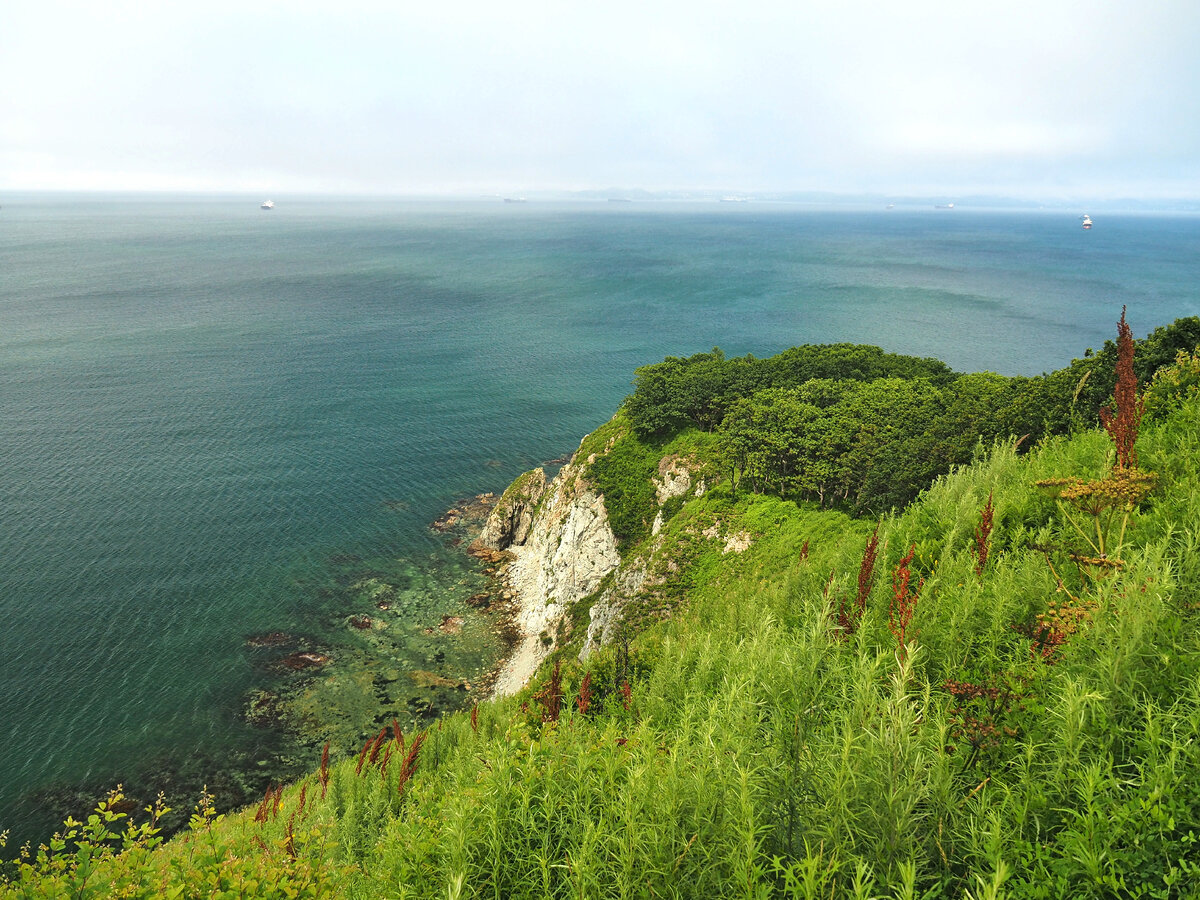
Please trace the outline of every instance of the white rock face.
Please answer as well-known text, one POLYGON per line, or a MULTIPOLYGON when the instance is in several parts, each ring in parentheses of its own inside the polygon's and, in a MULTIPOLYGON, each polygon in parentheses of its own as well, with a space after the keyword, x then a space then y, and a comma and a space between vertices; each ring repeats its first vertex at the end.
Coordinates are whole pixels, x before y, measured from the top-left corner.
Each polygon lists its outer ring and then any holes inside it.
POLYGON ((521 688, 553 648, 552 638, 558 622, 569 606, 595 590, 602 578, 621 563, 602 497, 593 492, 582 476, 583 466, 572 461, 553 479, 522 541, 508 547, 515 557, 506 574, 509 587, 517 596, 518 608, 516 621, 522 635, 521 642, 500 673, 493 693, 505 697, 521 688))
POLYGON ((657 500, 660 506, 672 498, 686 495, 692 489, 692 481, 691 472, 685 461, 678 456, 673 455, 665 457, 660 461, 658 469, 659 473, 658 477, 653 479, 657 500))
POLYGON ((741 553, 747 550, 750 546, 752 542, 750 534, 744 530, 737 533, 729 535, 722 551, 723 554, 736 553, 741 553))
POLYGON ((580 659, 585 662, 590 654, 616 638, 624 602, 635 595, 647 581, 648 572, 644 559, 619 571, 614 579, 613 586, 604 591, 590 611, 590 621, 584 645, 580 653, 580 659))

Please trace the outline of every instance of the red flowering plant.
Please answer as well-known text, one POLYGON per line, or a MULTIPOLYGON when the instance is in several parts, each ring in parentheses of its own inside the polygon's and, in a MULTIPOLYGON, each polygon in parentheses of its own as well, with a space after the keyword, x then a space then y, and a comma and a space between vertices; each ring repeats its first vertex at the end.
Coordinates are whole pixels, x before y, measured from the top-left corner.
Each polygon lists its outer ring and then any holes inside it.
POLYGON ((1032 638, 1031 655, 1048 663, 1056 662, 1062 646, 1090 620, 1098 602, 1084 592, 1092 584, 1122 569, 1126 563, 1121 558, 1130 517, 1151 492, 1157 481, 1157 474, 1140 469, 1135 446, 1145 407, 1134 371, 1134 340, 1123 309, 1118 326, 1116 375, 1117 380, 1112 403, 1100 411, 1100 419, 1115 448, 1115 460, 1108 473, 1099 479, 1087 480, 1077 477, 1056 478, 1037 481, 1037 485, 1054 493, 1062 516, 1081 543, 1065 548, 1065 555, 1075 564, 1083 578, 1083 591, 1073 594, 1054 565, 1050 547, 1040 547, 1055 578, 1058 593, 1066 594, 1066 601, 1051 601, 1046 612, 1037 616, 1037 624, 1027 630, 1032 638))
POLYGON ((916 638, 917 632, 912 625, 923 579, 919 579, 913 587, 911 566, 916 548, 914 543, 906 556, 902 558, 893 573, 893 596, 889 611, 889 628, 896 640, 898 657, 902 663, 908 658, 908 644, 916 638))
POLYGON ((1084 574, 1094 579, 1124 566, 1120 557, 1130 516, 1149 494, 1157 480, 1156 474, 1140 469, 1135 446, 1145 406, 1143 399, 1139 396, 1137 379, 1134 370, 1134 341, 1123 308, 1118 328, 1116 375, 1117 381, 1112 404, 1100 411, 1101 421, 1115 448, 1115 463, 1107 475, 1091 481, 1076 477, 1046 479, 1036 484, 1055 493, 1064 518, 1087 545, 1084 549, 1068 554, 1084 574))

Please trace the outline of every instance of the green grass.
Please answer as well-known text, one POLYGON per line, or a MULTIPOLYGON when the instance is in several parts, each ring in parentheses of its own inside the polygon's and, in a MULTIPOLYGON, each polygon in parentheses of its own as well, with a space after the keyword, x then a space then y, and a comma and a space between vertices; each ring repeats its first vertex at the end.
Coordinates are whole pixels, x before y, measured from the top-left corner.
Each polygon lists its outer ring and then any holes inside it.
MULTIPOLYGON (((1200 896, 1200 455, 1200 399, 1192 398, 1138 441, 1143 466, 1159 473, 1158 487, 1132 519, 1121 570, 1091 582, 1065 556, 1073 535, 1054 500, 1033 483, 1054 476, 1100 477, 1110 463, 1111 445, 1100 431, 1051 441, 1022 457, 1005 444, 936 483, 905 511, 882 521, 880 557, 862 624, 852 636, 836 633, 830 616, 837 597, 853 595, 870 523, 772 498, 730 495, 720 486, 679 506, 656 539, 650 539, 637 477, 668 448, 637 444, 601 475, 612 516, 615 485, 624 485, 631 505, 624 556, 675 561, 677 572, 655 586, 671 615, 645 614, 627 653, 609 646, 582 663, 559 653, 566 704, 558 722, 542 721, 550 674, 545 668, 521 695, 445 719, 428 730, 411 780, 398 790, 402 752, 394 746, 385 778, 379 760, 356 775, 354 759, 335 763, 324 799, 317 774, 284 790, 279 812, 256 824, 253 809, 216 821, 199 814, 192 831, 162 846, 102 860, 82 891, 72 891, 71 848, 57 869, 33 866, 6 888, 13 896, 104 896, 113 884, 136 896, 552 897, 1178 898, 1200 896), (893 570, 911 546, 921 584, 912 624, 918 635, 901 654, 888 622, 893 570), (1030 650, 1037 619, 1072 596, 1089 612, 1049 662, 1030 650), (989 493, 996 509, 988 567, 977 576, 972 536, 989 493), (947 681, 1014 688, 997 704, 957 698, 947 681), (743 530, 752 538, 744 553, 723 553, 726 535, 743 530), (584 715, 575 702, 588 673, 593 701, 584 715)), ((631 439, 619 419, 589 437, 598 455, 631 439)))

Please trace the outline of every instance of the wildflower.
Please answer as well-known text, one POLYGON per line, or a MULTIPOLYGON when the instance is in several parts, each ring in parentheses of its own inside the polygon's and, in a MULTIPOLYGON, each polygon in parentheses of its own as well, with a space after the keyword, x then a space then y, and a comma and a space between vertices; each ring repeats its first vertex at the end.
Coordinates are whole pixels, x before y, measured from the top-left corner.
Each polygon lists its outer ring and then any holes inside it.
POLYGON ((587 672, 584 677, 580 687, 579 694, 576 701, 580 713, 586 715, 591 703, 591 673, 587 672))
POLYGON ((889 612, 889 629, 897 640, 899 656, 902 661, 907 658, 907 645, 911 637, 915 638, 916 634, 915 630, 910 633, 910 628, 915 611, 919 591, 923 581, 919 579, 915 588, 910 588, 912 575, 910 567, 915 555, 915 543, 906 556, 902 558, 893 574, 893 595, 889 612))
POLYGON ((1138 396, 1137 379, 1133 369, 1134 343, 1131 330, 1125 319, 1124 305, 1118 327, 1117 351, 1118 355, 1116 367, 1117 379, 1112 406, 1099 410, 1102 424, 1114 443, 1117 455, 1117 469, 1133 468, 1137 466, 1137 454, 1134 448, 1145 406, 1144 399, 1138 396))
POLYGON ((414 737, 405 758, 402 763, 397 787, 398 793, 403 793, 405 787, 415 771, 421 746, 427 735, 423 732, 414 737))
POLYGON ((981 514, 980 522, 975 531, 975 544, 973 549, 976 556, 975 572, 978 576, 982 577, 988 558, 990 536, 993 526, 994 509, 993 500, 993 494, 989 491, 989 498, 981 514))
POLYGON ((330 743, 328 740, 324 745, 319 773, 319 778, 322 789, 321 797, 324 799, 329 779, 329 759, 330 743))

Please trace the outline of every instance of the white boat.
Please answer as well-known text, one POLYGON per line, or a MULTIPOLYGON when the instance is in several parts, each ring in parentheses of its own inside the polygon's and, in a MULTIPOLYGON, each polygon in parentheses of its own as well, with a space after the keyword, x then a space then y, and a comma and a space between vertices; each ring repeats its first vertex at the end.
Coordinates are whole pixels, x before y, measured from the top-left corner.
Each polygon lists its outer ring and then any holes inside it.
POLYGON ((259 209, 265 210, 269 210, 273 209, 275 205, 272 200, 269 199, 262 202, 259 209))
POLYGON ((1085 230, 1093 228, 1093 223, 1089 215, 1085 214, 1082 218, 1082 226, 1085 230))
POLYGON ((522 197, 503 197, 503 202, 507 204, 518 204, 527 203, 526 198, 522 197))

